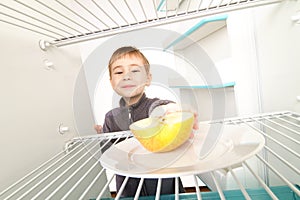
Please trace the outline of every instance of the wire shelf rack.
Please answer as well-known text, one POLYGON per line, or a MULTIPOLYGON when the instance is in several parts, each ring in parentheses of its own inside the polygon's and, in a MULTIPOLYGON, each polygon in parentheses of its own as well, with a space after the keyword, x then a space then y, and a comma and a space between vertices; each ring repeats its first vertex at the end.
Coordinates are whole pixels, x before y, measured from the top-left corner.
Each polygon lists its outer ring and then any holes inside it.
MULTIPOLYGON (((206 178, 200 174, 194 174, 189 177, 194 181, 195 190, 191 193, 179 193, 178 186, 178 177, 176 177, 175 189, 175 193, 171 195, 161 195, 160 192, 162 179, 158 177, 157 191, 155 196, 148 199, 209 199, 213 198, 220 199, 260 199, 300 199, 300 190, 299 186, 300 178, 300 115, 289 111, 283 111, 283 112, 269 113, 250 116, 246 117, 230 118, 223 120, 211 122, 201 122, 204 123, 218 123, 235 125, 240 124, 244 124, 263 135, 266 141, 263 149, 252 158, 244 161, 240 165, 212 171, 206 174, 212 181, 209 185, 215 187, 211 192, 202 192, 199 188, 199 179, 206 178), (220 172, 225 172, 226 176, 231 175, 235 183, 235 187, 226 186, 220 176, 220 172), (248 173, 247 179, 251 179, 257 186, 245 182, 245 177, 248 173), (252 164, 254 160, 260 166, 259 170, 252 164), (242 175, 240 174, 239 169, 242 169, 242 175)), ((116 174, 108 178, 106 174, 106 169, 102 167, 99 161, 101 154, 101 150, 112 140, 115 144, 121 140, 125 140, 133 136, 129 131, 114 133, 108 133, 97 135, 75 138, 67 143, 64 150, 0 193, 0 199, 6 200, 13 199, 112 199, 109 187, 116 174), (102 142, 103 145, 98 145, 102 142)), ((133 199, 140 199, 140 192, 144 178, 140 178, 140 184, 133 199)), ((114 198, 119 199, 129 177, 127 175, 120 190, 114 198)))
POLYGON ((65 1, 58 0, 46 2, 39 0, 31 0, 29 1, 18 0, 6 1, 0 3, 1 10, 0 15, 0 22, 21 28, 35 33, 41 35, 40 47, 45 50, 48 47, 54 45, 58 47, 77 43, 114 35, 144 28, 152 27, 210 15, 218 14, 253 7, 271 4, 280 2, 280 0, 175 0, 151 0, 147 1, 137 0, 124 0, 120 1, 104 0, 97 0, 83 1, 79 0, 65 1))

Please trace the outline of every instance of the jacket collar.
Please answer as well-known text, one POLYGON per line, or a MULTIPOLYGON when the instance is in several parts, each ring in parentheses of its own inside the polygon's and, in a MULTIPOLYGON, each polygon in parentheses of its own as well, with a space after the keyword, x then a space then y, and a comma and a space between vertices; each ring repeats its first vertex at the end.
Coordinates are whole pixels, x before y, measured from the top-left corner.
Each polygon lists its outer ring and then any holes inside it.
MULTIPOLYGON (((146 98, 146 96, 144 92, 143 94, 137 103, 134 104, 129 106, 130 107, 134 108, 140 105, 146 98)), ((124 97, 122 97, 119 102, 120 107, 126 107, 126 103, 124 99, 122 98, 124 97)))

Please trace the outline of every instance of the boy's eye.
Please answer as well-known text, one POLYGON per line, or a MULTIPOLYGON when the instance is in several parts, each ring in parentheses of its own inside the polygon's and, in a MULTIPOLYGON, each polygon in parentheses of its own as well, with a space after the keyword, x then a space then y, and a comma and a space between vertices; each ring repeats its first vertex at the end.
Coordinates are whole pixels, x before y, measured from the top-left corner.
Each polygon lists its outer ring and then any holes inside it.
POLYGON ((135 73, 136 72, 140 72, 140 70, 139 69, 135 69, 131 71, 135 73))
POLYGON ((115 72, 113 73, 115 74, 119 75, 117 74, 122 74, 124 72, 120 71, 115 72))

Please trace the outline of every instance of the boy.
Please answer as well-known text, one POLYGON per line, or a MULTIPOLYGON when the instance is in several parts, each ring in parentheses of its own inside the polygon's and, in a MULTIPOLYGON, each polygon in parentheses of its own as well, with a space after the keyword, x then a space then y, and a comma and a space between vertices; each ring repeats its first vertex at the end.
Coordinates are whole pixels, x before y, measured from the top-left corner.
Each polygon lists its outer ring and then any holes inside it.
MULTIPOLYGON (((146 97, 144 90, 145 87, 150 85, 152 78, 150 71, 150 66, 147 59, 136 47, 126 46, 118 49, 114 52, 109 61, 109 66, 110 82, 114 91, 122 97, 119 102, 120 107, 113 109, 106 114, 103 127, 99 125, 94 126, 98 133, 103 132, 111 132, 129 130, 129 125, 134 122, 148 117, 155 108, 156 114, 159 107, 161 108, 168 104, 170 105, 175 103, 168 100, 161 100, 157 98, 151 99, 146 97)), ((156 195, 157 179, 145 179, 143 185, 140 196, 156 195)), ((136 178, 130 178, 127 183, 122 195, 124 197, 131 197, 135 195, 140 179, 136 178)), ((161 194, 175 194, 175 178, 167 178, 162 180, 161 194)), ((116 177, 117 187, 117 191, 119 190, 125 177, 118 175, 116 177)), ((184 192, 184 190, 181 182, 179 179, 179 192, 184 192)))

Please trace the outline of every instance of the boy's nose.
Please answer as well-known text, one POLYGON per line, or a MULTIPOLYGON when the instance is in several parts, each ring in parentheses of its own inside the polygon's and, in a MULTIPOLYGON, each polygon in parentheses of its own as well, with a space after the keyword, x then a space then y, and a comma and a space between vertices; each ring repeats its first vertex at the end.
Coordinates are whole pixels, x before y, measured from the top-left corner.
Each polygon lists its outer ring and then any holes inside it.
POLYGON ((131 74, 132 73, 128 72, 124 74, 123 79, 124 80, 130 80, 131 78, 131 74))

